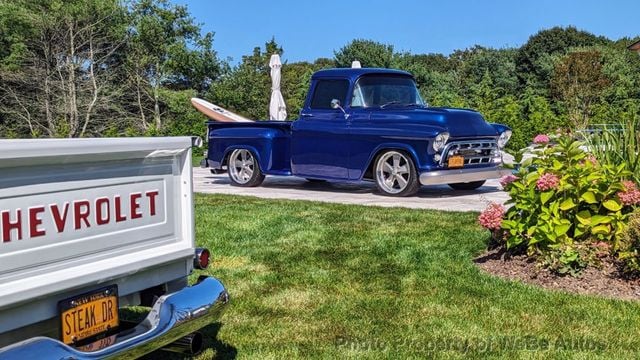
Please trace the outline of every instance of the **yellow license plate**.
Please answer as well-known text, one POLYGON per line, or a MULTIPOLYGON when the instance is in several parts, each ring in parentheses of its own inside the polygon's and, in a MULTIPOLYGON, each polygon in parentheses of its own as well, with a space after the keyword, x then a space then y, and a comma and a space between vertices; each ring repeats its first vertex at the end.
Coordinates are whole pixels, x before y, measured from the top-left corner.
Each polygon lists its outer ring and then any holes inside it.
POLYGON ((119 325, 118 310, 118 297, 117 286, 113 285, 94 292, 85 294, 59 302, 62 341, 66 344, 80 345, 87 339, 96 338, 100 335, 114 332, 119 325))
POLYGON ((459 167, 463 167, 464 163, 464 157, 460 156, 452 156, 448 158, 448 167, 451 168, 459 167))

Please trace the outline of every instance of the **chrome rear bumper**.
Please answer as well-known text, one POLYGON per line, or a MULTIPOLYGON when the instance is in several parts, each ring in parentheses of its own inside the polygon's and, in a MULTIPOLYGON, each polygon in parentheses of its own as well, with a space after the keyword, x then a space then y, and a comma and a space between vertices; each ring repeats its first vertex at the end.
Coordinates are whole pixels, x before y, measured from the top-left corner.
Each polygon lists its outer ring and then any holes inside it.
POLYGON ((462 183, 486 180, 488 179, 499 178, 505 175, 511 174, 511 170, 496 166, 495 167, 483 168, 468 168, 432 171, 428 172, 422 172, 420 175, 419 180, 422 185, 434 185, 439 184, 462 183))
POLYGON ((157 301, 146 318, 131 331, 122 336, 118 335, 114 344, 94 352, 83 352, 66 345, 55 339, 44 337, 36 337, 0 349, 0 359, 20 360, 29 359, 129 359, 136 358, 169 344, 213 322, 219 318, 229 300, 227 292, 222 284, 215 278, 207 277, 202 279, 196 284, 174 293, 161 296, 157 301))

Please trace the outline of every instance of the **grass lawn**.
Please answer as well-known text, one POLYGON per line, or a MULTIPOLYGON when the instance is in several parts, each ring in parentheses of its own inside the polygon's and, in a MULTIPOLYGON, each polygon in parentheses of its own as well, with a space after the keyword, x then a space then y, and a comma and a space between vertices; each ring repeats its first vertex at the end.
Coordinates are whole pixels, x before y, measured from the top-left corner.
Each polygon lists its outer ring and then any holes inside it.
POLYGON ((546 291, 517 283, 500 280, 480 273, 471 260, 484 249, 488 234, 476 224, 476 213, 459 213, 272 200, 218 195, 197 195, 196 200, 197 241, 213 250, 214 262, 208 273, 221 279, 230 291, 232 301, 220 324, 204 329, 207 349, 198 358, 331 358, 538 358, 637 358, 640 347, 640 304, 546 291))

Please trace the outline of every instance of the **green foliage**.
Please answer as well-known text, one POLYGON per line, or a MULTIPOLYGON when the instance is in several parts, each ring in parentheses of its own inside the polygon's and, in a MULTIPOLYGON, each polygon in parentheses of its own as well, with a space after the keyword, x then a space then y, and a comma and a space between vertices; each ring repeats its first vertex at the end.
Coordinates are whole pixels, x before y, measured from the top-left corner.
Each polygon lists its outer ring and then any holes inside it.
POLYGON ((629 217, 627 226, 623 232, 619 244, 618 255, 623 264, 625 272, 637 275, 640 274, 640 211, 636 210, 629 217))
POLYGON ((581 130, 587 127, 593 114, 593 106, 600 98, 605 90, 610 86, 611 82, 604 74, 602 70, 603 66, 603 59, 600 52, 596 50, 581 50, 572 52, 561 58, 555 67, 553 77, 551 81, 552 91, 564 104, 567 110, 570 122, 574 130, 581 130))
POLYGON ((517 51, 516 60, 516 66, 521 85, 530 85, 538 89, 547 90, 551 73, 550 72, 549 61, 554 55, 567 53, 572 48, 590 46, 606 43, 606 39, 599 37, 587 32, 576 29, 575 27, 570 26, 565 28, 561 27, 554 27, 550 29, 543 30, 530 37, 528 41, 517 51))
POLYGON ((640 182, 640 145, 639 118, 634 116, 631 120, 619 125, 615 124, 603 125, 594 129, 593 133, 586 133, 584 136, 589 145, 589 149, 600 163, 614 166, 617 164, 624 164, 626 168, 630 171, 635 182, 640 182))
POLYGON ((604 242, 616 249, 625 225, 626 220, 633 207, 624 205, 617 194, 625 189, 622 181, 629 179, 631 174, 623 164, 601 164, 589 157, 584 150, 584 144, 567 136, 559 136, 556 145, 535 146, 530 157, 524 161, 517 175, 518 179, 506 186, 512 206, 506 213, 502 226, 508 234, 506 243, 508 248, 525 248, 530 255, 541 255, 549 265, 562 272, 567 272, 580 269, 588 259, 588 244, 594 242, 604 242))
MULTIPOLYGON (((183 94, 190 93, 253 119, 267 119, 271 87, 268 62, 273 53, 283 54, 282 46, 273 39, 251 51, 235 66, 219 59, 213 43, 213 33, 203 33, 186 6, 175 4, 168 0, 99 1, 95 0, 17 0, 0 2, 0 136, 23 137, 98 136, 190 133, 197 130, 195 114, 185 110, 190 105, 176 102, 188 100, 183 94), (186 117, 182 123, 176 119, 177 113, 186 117)), ((494 49, 475 45, 448 55, 395 53, 392 45, 361 39, 352 40, 335 52, 333 58, 322 58, 307 62, 285 63, 282 69, 281 90, 287 106, 288 120, 296 119, 303 105, 312 73, 322 68, 351 66, 352 60, 359 60, 364 67, 400 68, 414 74, 420 93, 430 106, 476 108, 488 121, 507 124, 514 130, 508 150, 513 151, 525 146, 533 135, 573 126, 586 127, 599 123, 626 122, 640 116, 640 57, 625 48, 636 39, 624 38, 614 41, 575 29, 555 27, 535 33, 523 47, 494 49)))
POLYGON ((356 39, 349 43, 334 53, 335 65, 337 67, 350 67, 353 61, 360 61, 362 67, 387 68, 391 68, 393 57, 393 46, 380 43, 370 40, 360 39, 356 39))
POLYGON ((527 139, 522 141, 522 146, 528 145, 528 141, 533 138, 536 134, 543 133, 553 133, 560 129, 566 129, 567 125, 565 121, 552 110, 552 106, 549 99, 536 93, 533 88, 527 87, 521 98, 520 102, 523 107, 523 121, 514 128, 514 133, 521 132, 520 139, 527 139))
POLYGON ((21 2, 3 1, 0 4, 0 69, 8 71, 13 71, 18 70, 27 56, 28 48, 27 43, 28 39, 34 35, 35 30, 32 22, 29 18, 29 12, 21 2))
MULTIPOLYGON (((195 89, 194 96, 204 93, 221 74, 222 66, 213 47, 213 33, 201 34, 200 26, 196 24, 185 6, 173 5, 167 0, 139 0, 132 3, 130 9, 131 29, 127 40, 126 65, 131 92, 136 95, 137 111, 140 115, 139 129, 145 133, 172 133, 174 130, 164 129, 168 120, 162 115, 174 112, 183 112, 181 108, 172 109, 178 104, 163 102, 162 93, 166 88, 177 91, 195 89)), ((188 102, 179 106, 187 106, 188 102)))
POLYGON ((255 47, 251 55, 243 56, 242 61, 237 67, 228 69, 218 82, 214 83, 206 94, 206 98, 212 102, 251 119, 267 119, 268 115, 271 90, 271 83, 269 61, 272 54, 282 54, 284 50, 275 42, 275 38, 264 44, 264 51, 259 47, 255 47))
POLYGON ((575 243, 570 245, 562 245, 557 248, 551 248, 542 253, 542 264, 548 268, 553 270, 560 275, 570 275, 576 277, 580 275, 581 271, 594 261, 594 253, 592 248, 585 244, 579 243, 575 243))
POLYGON ((124 3, 116 0, 74 0, 64 1, 18 0, 13 2, 0 1, 0 106, 0 135, 24 137, 72 137, 159 134, 165 133, 165 114, 172 114, 169 103, 164 103, 161 94, 165 89, 204 91, 220 74, 220 65, 212 45, 212 34, 203 35, 184 6, 176 6, 164 0, 138 0, 124 3))
POLYGON ((456 67, 461 73, 464 87, 469 88, 489 77, 493 86, 493 90, 500 95, 505 94, 515 94, 518 89, 518 79, 515 64, 516 49, 497 49, 487 48, 480 46, 475 46, 471 48, 461 51, 455 51, 450 57, 452 62, 457 65, 456 67))
POLYGON ((189 90, 176 90, 162 89, 160 93, 160 97, 162 101, 166 106, 166 112, 162 115, 166 119, 162 130, 160 133, 167 136, 178 136, 182 135, 195 136, 199 136, 205 138, 204 134, 206 129, 202 114, 200 113, 191 106, 190 99, 196 95, 196 91, 191 89, 189 90))
POLYGON ((130 14, 134 28, 128 40, 128 59, 130 65, 144 76, 152 87, 163 85, 174 88, 193 88, 200 92, 207 89, 211 82, 220 75, 220 65, 216 52, 212 49, 213 33, 201 34, 200 26, 196 24, 185 6, 172 5, 168 0, 140 0, 133 3, 130 14))

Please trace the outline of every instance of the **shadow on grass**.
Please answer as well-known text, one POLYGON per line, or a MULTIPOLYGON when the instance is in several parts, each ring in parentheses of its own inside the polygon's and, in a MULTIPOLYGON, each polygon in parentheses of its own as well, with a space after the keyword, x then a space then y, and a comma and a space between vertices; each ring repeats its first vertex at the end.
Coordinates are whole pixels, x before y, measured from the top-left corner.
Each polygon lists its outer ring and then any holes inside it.
MULTIPOLYGON (((210 359, 224 360, 235 359, 237 356, 237 349, 233 346, 218 339, 218 334, 222 326, 222 323, 214 323, 199 330, 203 336, 203 352, 209 349, 213 350, 214 355, 210 359)), ((139 359, 150 360, 155 360, 159 359, 164 360, 177 360, 188 359, 191 357, 185 354, 173 353, 159 350, 148 354, 139 359)), ((199 359, 208 359, 210 358, 196 355, 194 358, 199 359)))
POLYGON ((220 360, 235 359, 237 356, 237 349, 232 345, 218 339, 218 334, 222 326, 222 323, 215 323, 201 329, 204 339, 203 344, 203 350, 210 348, 214 350, 215 354, 215 359, 222 359, 220 360))

